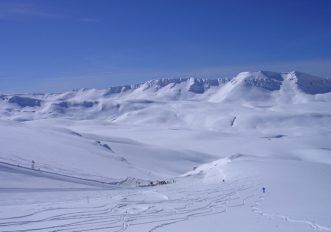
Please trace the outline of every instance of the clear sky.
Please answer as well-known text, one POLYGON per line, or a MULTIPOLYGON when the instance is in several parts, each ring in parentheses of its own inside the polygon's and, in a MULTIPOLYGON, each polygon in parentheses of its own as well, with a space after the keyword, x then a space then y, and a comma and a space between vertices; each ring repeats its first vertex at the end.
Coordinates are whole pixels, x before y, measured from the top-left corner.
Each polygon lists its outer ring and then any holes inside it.
POLYGON ((0 92, 6 93, 17 92, 53 92, 85 87, 103 88, 116 85, 140 82, 150 79, 166 77, 170 78, 191 76, 212 78, 233 76, 241 71, 253 71, 260 70, 283 71, 297 70, 317 75, 331 77, 331 0, 229 0, 225 1, 191 0, 116 0, 0 0, 0 92))

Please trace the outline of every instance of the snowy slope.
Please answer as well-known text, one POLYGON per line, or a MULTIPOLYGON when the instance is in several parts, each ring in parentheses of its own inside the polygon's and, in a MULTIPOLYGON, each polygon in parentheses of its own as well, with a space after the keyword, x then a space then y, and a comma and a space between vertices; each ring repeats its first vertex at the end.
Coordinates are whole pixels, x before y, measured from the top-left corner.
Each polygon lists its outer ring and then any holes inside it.
POLYGON ((110 182, 120 181, 126 178, 155 179, 161 176, 173 176, 178 175, 194 165, 211 160, 212 156, 200 153, 188 155, 183 152, 179 152, 157 146, 145 144, 128 139, 112 136, 110 137, 91 134, 78 133, 72 130, 59 127, 47 128, 39 126, 35 127, 17 122, 0 121, 0 138, 1 144, 0 161, 29 168, 33 159, 35 162, 35 168, 39 170, 48 171, 78 177, 110 182), (173 164, 174 159, 178 161, 178 165, 173 164))
POLYGON ((214 80, 191 78, 154 80, 139 84, 101 89, 83 89, 55 94, 24 94, 0 95, 0 231, 85 231, 221 231, 284 231, 331 231, 331 189, 329 184, 331 180, 331 80, 298 72, 280 73, 261 71, 256 72, 243 72, 232 78, 214 80), (158 180, 170 181, 167 185, 145 186, 158 180), (261 187, 266 187, 267 192, 262 194, 261 187), (31 168, 33 159, 35 167, 31 168))

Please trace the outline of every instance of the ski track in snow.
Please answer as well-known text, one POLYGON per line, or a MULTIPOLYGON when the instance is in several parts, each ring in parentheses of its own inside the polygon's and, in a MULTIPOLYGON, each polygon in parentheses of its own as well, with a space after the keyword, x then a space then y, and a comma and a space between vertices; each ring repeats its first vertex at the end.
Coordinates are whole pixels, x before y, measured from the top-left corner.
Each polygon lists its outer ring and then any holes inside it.
POLYGON ((170 199, 149 202, 147 195, 146 200, 130 200, 131 197, 135 198, 136 194, 123 194, 120 201, 115 201, 109 198, 110 203, 91 207, 79 207, 47 208, 24 215, 4 218, 0 218, 0 227, 2 232, 22 231, 100 231, 104 230, 111 231, 125 231, 132 227, 140 225, 150 225, 149 231, 155 231, 162 227, 183 221, 188 220, 193 217, 200 217, 215 214, 226 213, 227 208, 244 206, 245 200, 239 195, 245 193, 246 190, 250 190, 256 188, 256 184, 249 185, 234 181, 236 182, 226 184, 218 183, 210 185, 200 185, 193 193, 191 188, 174 188, 151 188, 147 191, 156 191, 156 193, 166 194, 170 199))
POLYGON ((259 200, 255 200, 253 205, 251 206, 251 210, 255 213, 261 216, 263 216, 272 219, 278 219, 291 223, 295 223, 304 224, 311 227, 311 228, 315 230, 326 231, 331 231, 331 228, 329 227, 323 226, 316 223, 312 221, 308 220, 299 219, 295 219, 291 217, 283 215, 270 213, 265 212, 258 206, 260 206, 260 202, 264 200, 264 198, 265 197, 261 196, 257 199, 259 200))
POLYGON ((186 186, 181 186, 177 183, 170 186, 162 186, 152 187, 136 190, 121 190, 114 200, 112 196, 101 200, 103 203, 108 201, 107 204, 96 203, 95 205, 90 206, 90 202, 84 207, 79 206, 67 207, 48 207, 22 215, 0 218, 0 228, 2 232, 52 231, 113 231, 115 232, 126 231, 132 228, 134 232, 135 226, 145 226, 149 232, 153 232, 167 226, 189 220, 191 218, 227 213, 228 208, 249 207, 251 212, 255 214, 269 219, 287 221, 285 222, 304 224, 310 227, 314 230, 325 231, 331 231, 331 228, 320 225, 310 220, 296 219, 283 215, 264 212, 260 207, 261 203, 268 195, 260 193, 261 185, 257 180, 250 182, 247 178, 243 178, 227 183, 221 183, 205 184, 197 182, 194 188, 186 186), (158 194, 166 198, 159 200, 149 200, 149 193, 158 194), (139 200, 142 193, 143 199, 139 200), (134 199, 138 196, 138 200, 134 199))

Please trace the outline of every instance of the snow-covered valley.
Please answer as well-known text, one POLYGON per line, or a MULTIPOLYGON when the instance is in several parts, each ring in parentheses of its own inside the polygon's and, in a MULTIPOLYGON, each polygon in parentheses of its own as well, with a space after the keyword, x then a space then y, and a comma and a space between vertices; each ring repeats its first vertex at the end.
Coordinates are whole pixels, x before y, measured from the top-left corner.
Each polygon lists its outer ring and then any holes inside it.
POLYGON ((203 79, 167 79, 155 80, 140 84, 100 89, 83 89, 55 94, 0 94, 0 231, 231 231, 331 231, 331 80, 298 72, 282 73, 261 71, 240 73, 236 77, 213 80, 203 79))

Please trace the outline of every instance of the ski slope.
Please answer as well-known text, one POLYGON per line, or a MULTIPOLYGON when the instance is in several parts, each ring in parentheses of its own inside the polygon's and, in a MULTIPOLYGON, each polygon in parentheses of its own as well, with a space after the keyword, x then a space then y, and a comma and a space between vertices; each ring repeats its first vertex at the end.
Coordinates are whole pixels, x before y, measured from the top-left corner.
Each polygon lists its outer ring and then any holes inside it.
POLYGON ((84 89, 54 94, 0 95, 0 231, 242 231, 331 231, 331 110, 331 80, 298 72, 280 73, 261 71, 239 73, 236 77, 213 80, 189 78, 155 80, 140 84, 100 89, 84 89), (169 184, 154 185, 158 181, 164 181, 169 184), (262 187, 266 187, 266 193, 262 193, 262 187), (32 159, 35 163, 32 170, 32 159))

